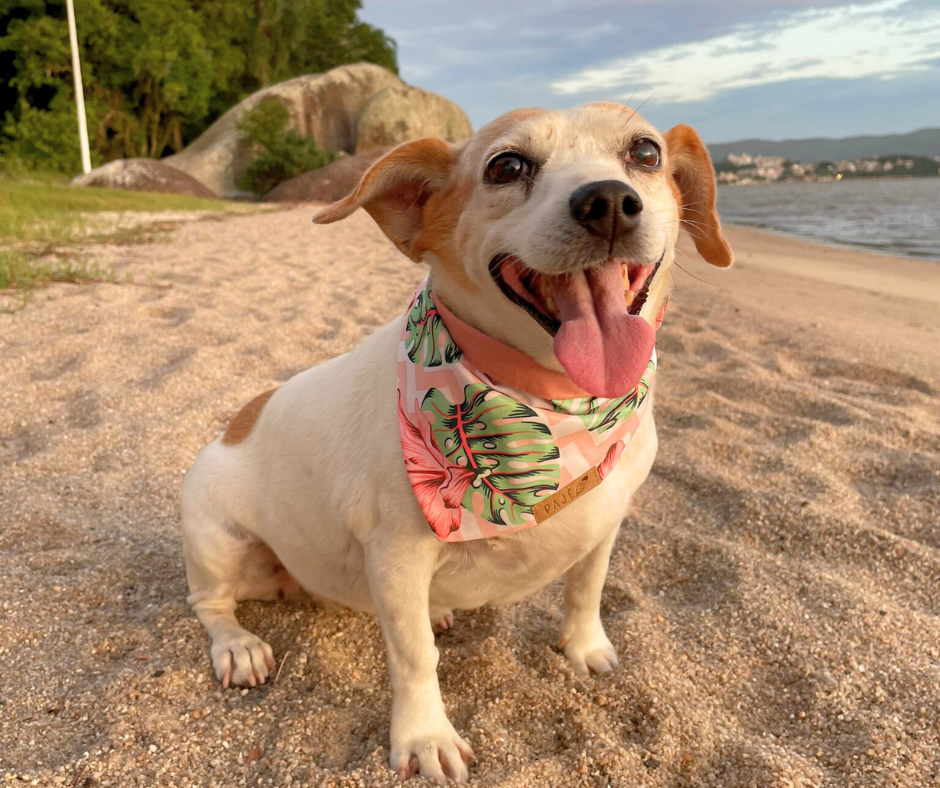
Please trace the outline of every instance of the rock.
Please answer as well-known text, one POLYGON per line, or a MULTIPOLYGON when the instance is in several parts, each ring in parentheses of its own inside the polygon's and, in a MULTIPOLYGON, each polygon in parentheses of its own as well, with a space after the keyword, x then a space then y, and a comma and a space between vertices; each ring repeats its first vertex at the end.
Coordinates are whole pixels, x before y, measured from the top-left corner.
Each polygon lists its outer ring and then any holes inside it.
POLYGON ((369 166, 392 147, 373 149, 364 153, 343 157, 319 169, 305 173, 280 184, 262 199, 267 202, 316 202, 329 203, 343 198, 353 190, 369 166))
POLYGON ((198 180, 190 175, 161 161, 143 158, 132 158, 115 160, 94 169, 88 173, 77 176, 70 181, 72 186, 84 186, 177 194, 205 198, 214 199, 218 196, 198 180))
POLYGON ((472 127, 465 113, 453 102, 437 94, 404 85, 388 86, 374 95, 365 106, 358 120, 356 149, 357 153, 425 137, 435 137, 454 142, 469 138, 472 134, 472 127))
POLYGON ((323 74, 302 76, 264 89, 250 96, 228 111, 183 151, 162 161, 198 179, 224 197, 243 196, 236 184, 249 164, 249 154, 240 143, 241 134, 236 126, 243 115, 268 96, 277 97, 291 112, 291 126, 301 135, 312 135, 322 150, 343 150, 351 153, 356 150, 357 122, 362 111, 369 99, 384 88, 404 84, 392 72, 372 64, 361 63, 337 68, 323 74))

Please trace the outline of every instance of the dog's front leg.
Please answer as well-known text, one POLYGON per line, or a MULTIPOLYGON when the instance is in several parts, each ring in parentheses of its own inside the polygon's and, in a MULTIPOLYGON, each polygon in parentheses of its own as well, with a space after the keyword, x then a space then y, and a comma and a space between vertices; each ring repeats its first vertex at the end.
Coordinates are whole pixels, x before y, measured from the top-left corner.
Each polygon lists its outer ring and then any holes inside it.
POLYGON ((564 617, 559 645, 578 672, 583 674, 608 672, 617 666, 619 662, 615 649, 607 636, 600 618, 600 603, 609 563, 609 557, 619 529, 619 524, 589 553, 569 569, 565 576, 564 600, 565 604, 564 617))
POLYGON ((429 617, 429 592, 439 547, 432 540, 422 540, 422 544, 371 544, 366 553, 366 564, 371 593, 378 614, 387 651, 388 668, 393 692, 390 764, 402 780, 417 773, 441 781, 448 777, 464 783, 468 777, 467 763, 473 758, 472 750, 456 732, 445 713, 436 671, 439 657, 429 617))

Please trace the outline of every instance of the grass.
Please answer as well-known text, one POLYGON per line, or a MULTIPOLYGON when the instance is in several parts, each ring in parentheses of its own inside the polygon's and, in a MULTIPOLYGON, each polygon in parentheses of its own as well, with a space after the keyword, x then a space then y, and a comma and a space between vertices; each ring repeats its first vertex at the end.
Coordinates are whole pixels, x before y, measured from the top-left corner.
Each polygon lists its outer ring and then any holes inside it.
POLYGON ((71 243, 89 237, 89 223, 94 229, 94 214, 105 212, 123 213, 174 211, 210 211, 220 213, 241 213, 259 210, 257 205, 163 194, 94 188, 77 188, 69 186, 64 176, 30 174, 26 175, 0 175, 0 242, 17 241, 26 244, 57 245, 71 243))
POLYGON ((76 260, 68 258, 52 261, 38 261, 17 250, 0 250, 0 292, 19 289, 26 290, 52 282, 112 282, 117 281, 113 273, 103 272, 98 265, 82 259, 76 260))
MULTIPOLYGON (((102 270, 97 264, 68 253, 55 256, 54 252, 83 241, 103 241, 109 238, 134 239, 141 237, 139 230, 115 229, 121 225, 120 218, 139 213, 181 212, 244 213, 260 210, 258 205, 164 194, 69 186, 66 177, 57 175, 0 173, 0 295, 17 297, 20 309, 26 304, 30 290, 55 282, 118 282, 113 271, 102 270)), ((0 311, 14 311, 0 306, 0 311)))
POLYGON ((26 305, 30 291, 38 287, 57 282, 64 282, 76 284, 96 282, 109 282, 114 283, 118 281, 114 272, 102 270, 98 264, 84 259, 63 258, 52 261, 38 259, 18 250, 0 249, 0 295, 14 297, 15 307, 9 307, 0 303, 0 313, 9 313, 18 311, 26 305))

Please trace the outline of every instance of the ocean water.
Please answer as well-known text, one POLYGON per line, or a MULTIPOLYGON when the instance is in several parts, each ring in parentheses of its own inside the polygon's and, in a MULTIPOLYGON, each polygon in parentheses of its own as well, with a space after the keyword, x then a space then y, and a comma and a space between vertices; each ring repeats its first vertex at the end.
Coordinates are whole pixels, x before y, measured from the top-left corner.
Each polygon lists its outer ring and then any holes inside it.
POLYGON ((745 186, 719 186, 718 208, 723 221, 773 230, 824 242, 862 248, 881 253, 940 260, 940 177, 932 178, 846 180, 822 183, 781 183, 745 186))

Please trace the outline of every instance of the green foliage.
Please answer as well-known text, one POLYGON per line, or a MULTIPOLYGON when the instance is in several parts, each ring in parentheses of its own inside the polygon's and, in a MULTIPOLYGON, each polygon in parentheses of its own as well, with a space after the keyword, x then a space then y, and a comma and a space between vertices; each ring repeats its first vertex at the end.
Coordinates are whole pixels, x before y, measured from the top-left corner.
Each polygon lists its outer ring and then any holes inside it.
POLYGON ((268 96, 260 101, 255 107, 245 113, 238 123, 238 128, 244 135, 243 141, 247 144, 268 148, 274 147, 282 138, 285 133, 290 122, 290 112, 283 104, 274 97, 268 96))
MULTIPOLYGON (((371 62, 397 72, 397 56, 395 43, 380 30, 359 20, 357 14, 363 4, 358 0, 267 0, 258 4, 257 19, 248 27, 245 39, 248 70, 261 86, 301 74, 322 72, 342 64, 362 61, 371 62)), ((233 0, 211 0, 207 5, 227 5, 233 0)))
MULTIPOLYGON (((125 156, 159 156, 182 148, 232 105, 265 85, 306 73, 318 73, 349 62, 369 61, 397 71, 395 43, 380 30, 358 20, 359 0, 81 0, 76 11, 92 154, 95 163, 125 156)), ((77 125, 65 8, 63 0, 0 0, 0 145, 0 157, 30 167, 72 173, 78 169, 77 125)), ((293 156, 308 155, 295 140, 293 156)))
POLYGON ((313 137, 302 137, 293 129, 287 129, 290 119, 289 111, 274 97, 268 97, 244 115, 237 126, 244 135, 244 142, 257 153, 239 182, 239 188, 258 194, 265 194, 282 182, 305 172, 319 168, 335 160, 337 154, 332 151, 320 151, 313 137))
MULTIPOLYGON (((7 168, 16 167, 32 170, 66 172, 72 171, 80 160, 77 119, 74 103, 61 92, 52 100, 49 110, 38 110, 28 105, 22 105, 18 118, 8 112, 2 126, 2 134, 7 138, 0 143, 0 147, 7 168)), ((100 158, 96 155, 95 164, 100 158)))

